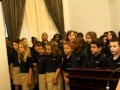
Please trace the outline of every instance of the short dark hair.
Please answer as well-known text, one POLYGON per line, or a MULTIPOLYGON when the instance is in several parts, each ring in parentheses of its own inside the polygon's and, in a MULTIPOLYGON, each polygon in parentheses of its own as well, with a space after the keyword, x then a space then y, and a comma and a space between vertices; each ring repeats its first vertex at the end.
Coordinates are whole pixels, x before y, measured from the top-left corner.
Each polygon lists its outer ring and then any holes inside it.
POLYGON ((20 39, 16 39, 12 42, 19 43, 20 41, 20 39))
POLYGON ((34 40, 37 41, 37 38, 35 37, 31 37, 31 41, 33 42, 34 40))
POLYGON ((38 46, 42 43, 40 41, 35 41, 35 46, 38 46))
POLYGON ((59 34, 54 34, 53 38, 54 40, 56 36, 59 36, 60 40, 62 39, 61 35, 59 34))
POLYGON ((113 38, 109 41, 112 42, 118 42, 118 43, 120 47, 120 39, 117 37, 113 38))
POLYGON ((99 38, 95 39, 90 43, 92 44, 96 44, 98 48, 101 47, 103 47, 103 43, 101 39, 99 38))
POLYGON ((77 37, 84 37, 83 33, 82 32, 78 32, 77 35, 77 37))
POLYGON ((41 47, 45 48, 45 43, 39 42, 41 41, 36 41, 35 44, 35 46, 43 46, 41 47))

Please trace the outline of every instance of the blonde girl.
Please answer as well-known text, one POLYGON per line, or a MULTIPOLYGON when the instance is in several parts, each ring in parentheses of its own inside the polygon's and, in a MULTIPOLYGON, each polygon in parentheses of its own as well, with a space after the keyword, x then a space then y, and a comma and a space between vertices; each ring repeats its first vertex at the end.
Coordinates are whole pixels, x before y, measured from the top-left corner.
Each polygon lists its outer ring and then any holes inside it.
POLYGON ((30 90, 30 86, 32 83, 32 59, 30 54, 30 50, 27 43, 23 41, 22 40, 19 44, 18 60, 20 67, 20 81, 22 90, 30 90))

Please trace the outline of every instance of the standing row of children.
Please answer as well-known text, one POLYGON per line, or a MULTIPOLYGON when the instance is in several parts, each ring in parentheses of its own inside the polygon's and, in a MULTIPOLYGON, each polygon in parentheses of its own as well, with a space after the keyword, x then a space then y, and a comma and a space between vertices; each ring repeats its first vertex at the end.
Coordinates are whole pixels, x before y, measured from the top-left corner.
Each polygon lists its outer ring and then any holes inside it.
POLYGON ((15 85, 15 90, 19 90, 19 85, 21 85, 22 90, 33 90, 34 84, 33 86, 33 82, 37 84, 37 77, 35 76, 38 76, 39 90, 63 90, 63 86, 64 84, 65 86, 65 90, 69 90, 69 81, 68 74, 66 69, 72 67, 80 67, 84 68, 88 67, 93 68, 116 68, 120 67, 120 40, 116 35, 114 31, 110 31, 106 33, 99 38, 98 39, 96 33, 92 31, 87 33, 86 36, 86 41, 84 40, 83 35, 72 30, 71 30, 67 32, 66 38, 67 39, 63 38, 61 43, 60 40, 61 38, 59 34, 55 34, 52 40, 49 43, 47 33, 43 33, 42 36, 42 42, 38 41, 36 38, 32 38, 33 43, 33 47, 29 48, 28 44, 25 38, 21 39, 20 41, 16 39, 13 43, 13 45, 14 51, 13 49, 9 58, 10 66, 10 75, 14 85, 15 85), (63 84, 63 80, 65 83, 63 84))

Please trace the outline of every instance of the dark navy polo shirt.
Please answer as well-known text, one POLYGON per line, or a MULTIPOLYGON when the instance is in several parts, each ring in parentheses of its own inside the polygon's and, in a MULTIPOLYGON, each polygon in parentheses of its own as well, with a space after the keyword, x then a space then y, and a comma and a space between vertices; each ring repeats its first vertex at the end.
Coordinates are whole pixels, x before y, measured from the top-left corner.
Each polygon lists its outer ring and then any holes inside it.
POLYGON ((20 72, 23 73, 28 73, 29 72, 29 68, 32 68, 33 64, 32 66, 32 58, 31 57, 27 57, 27 58, 26 62, 22 60, 20 62, 20 72))
POLYGON ((115 60, 113 60, 113 56, 112 56, 108 58, 108 68, 119 68, 120 66, 120 56, 115 60))
POLYGON ((73 53, 72 58, 72 67, 88 67, 88 54, 86 52, 82 51, 81 52, 75 53, 73 53))
POLYGON ((92 58, 89 59, 89 67, 94 68, 103 68, 107 67, 107 59, 105 55, 101 53, 99 55, 95 56, 94 55, 90 57, 92 58))
POLYGON ((12 52, 12 62, 10 63, 13 63, 13 67, 18 67, 19 66, 18 57, 18 52, 14 50, 12 52))
POLYGON ((38 73, 41 74, 45 74, 46 72, 45 65, 46 55, 39 55, 37 61, 38 73))
POLYGON ((66 56, 63 58, 63 68, 61 69, 66 70, 66 68, 71 68, 72 66, 72 60, 71 55, 68 59, 66 56))
POLYGON ((46 58, 45 62, 46 72, 56 72, 57 68, 62 68, 62 56, 60 55, 47 55, 46 58))

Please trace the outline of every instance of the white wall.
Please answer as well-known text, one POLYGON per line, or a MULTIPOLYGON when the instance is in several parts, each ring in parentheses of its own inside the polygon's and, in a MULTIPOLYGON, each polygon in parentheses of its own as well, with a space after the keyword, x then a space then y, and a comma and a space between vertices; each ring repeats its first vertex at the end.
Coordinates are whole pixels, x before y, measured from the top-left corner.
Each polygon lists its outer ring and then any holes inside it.
POLYGON ((5 35, 4 28, 3 17, 1 3, 0 1, 0 44, 1 42, 0 47, 0 90, 11 90, 10 83, 9 73, 8 68, 8 63, 7 60, 8 62, 7 57, 6 49, 5 40, 5 35))
POLYGON ((101 35, 106 31, 108 31, 112 29, 111 26, 111 22, 109 6, 108 0, 63 0, 64 9, 65 23, 65 29, 67 32, 70 28, 71 29, 75 30, 79 32, 83 32, 85 34, 89 31, 95 31, 99 37, 101 35))
POLYGON ((109 0, 110 7, 110 11, 112 23, 112 29, 116 31, 117 35, 119 30, 120 32, 120 0, 109 0))
POLYGON ((64 21, 65 29, 66 31, 71 29, 70 20, 70 14, 69 13, 70 11, 69 8, 70 10, 69 5, 68 1, 70 0, 63 0, 63 9, 64 17, 64 21))

